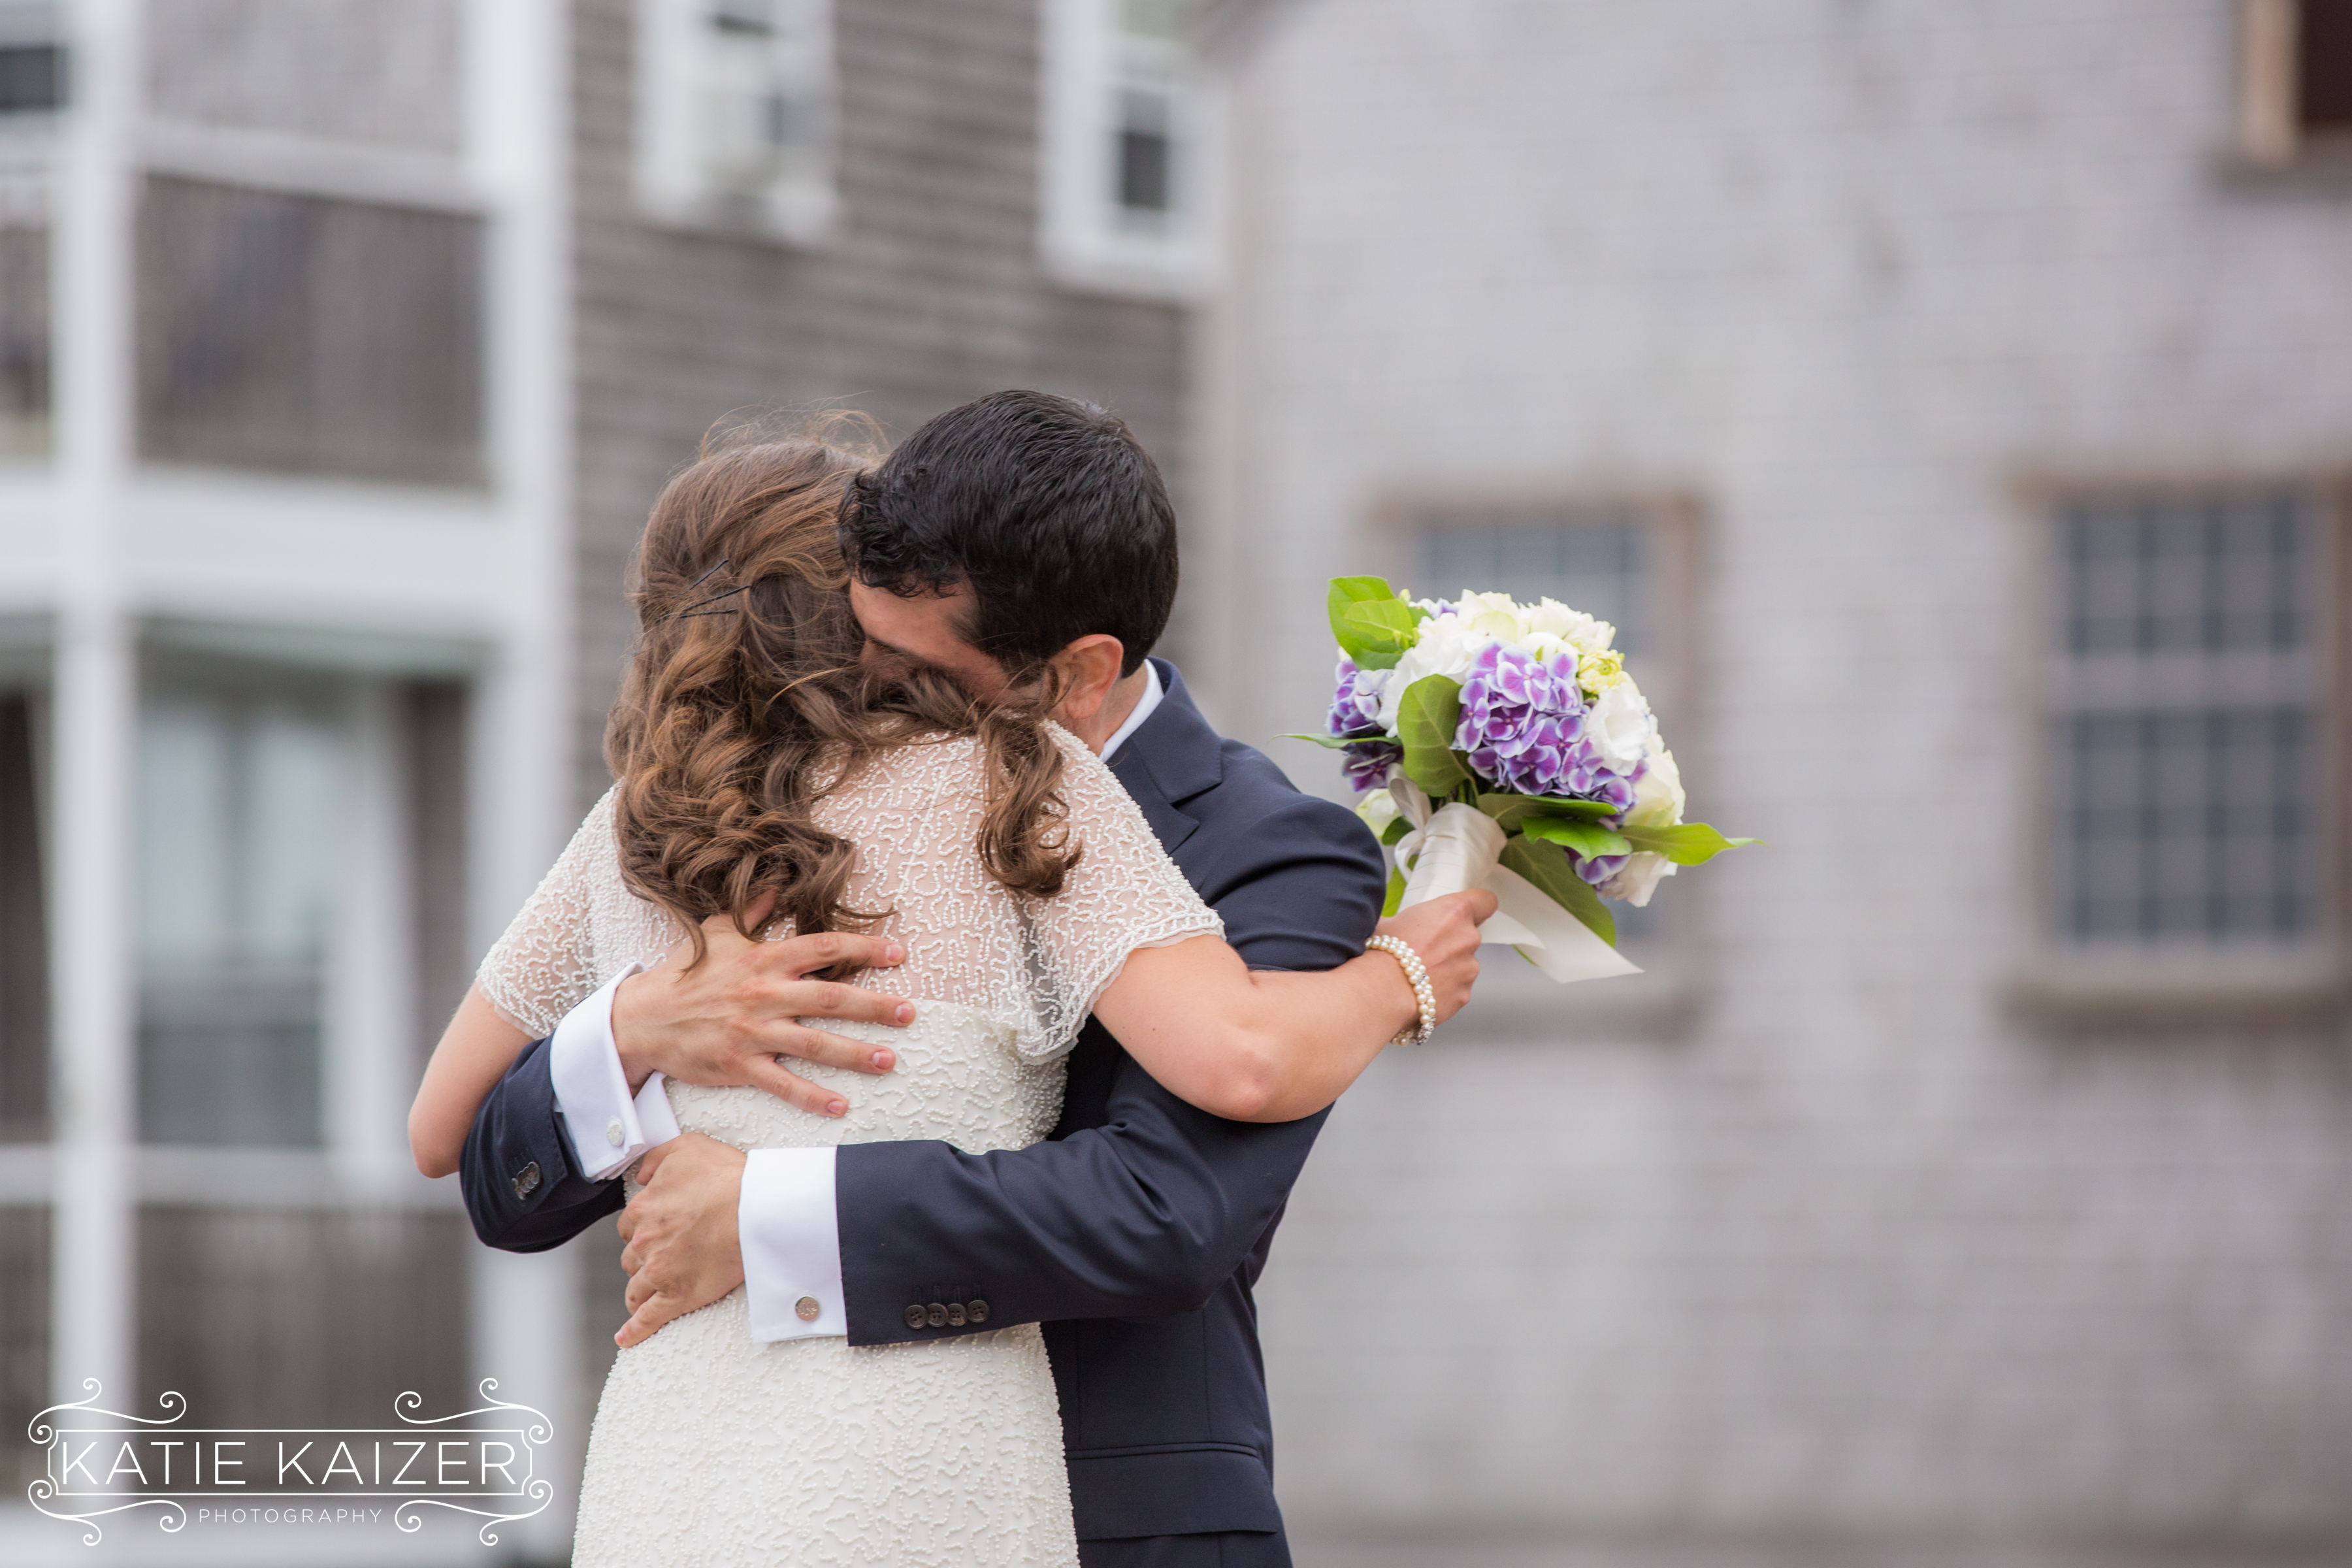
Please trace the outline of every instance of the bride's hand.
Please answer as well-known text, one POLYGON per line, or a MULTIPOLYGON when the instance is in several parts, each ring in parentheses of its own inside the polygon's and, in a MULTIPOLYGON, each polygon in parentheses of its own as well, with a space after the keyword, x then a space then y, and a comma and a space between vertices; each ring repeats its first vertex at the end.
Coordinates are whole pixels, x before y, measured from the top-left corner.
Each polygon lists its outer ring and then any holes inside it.
MULTIPOLYGON (((1498 904, 1495 895, 1480 888, 1430 900, 1380 921, 1377 931, 1403 940, 1423 961, 1437 1001, 1436 1023, 1447 1020, 1467 1004, 1480 969, 1476 955, 1480 943, 1478 925, 1494 914, 1498 904)), ((1409 1004, 1417 1018, 1418 1004, 1409 1004)))
MULTIPOLYGON (((765 942, 743 938, 728 914, 705 921, 706 958, 689 970, 691 942, 682 939, 660 966, 625 979, 614 994, 613 1033, 632 1093, 656 1070, 684 1082, 713 1087, 757 1086, 803 1110, 833 1117, 846 1113, 847 1101, 836 1091, 821 1088, 784 1068, 785 1057, 877 1076, 896 1066, 892 1049, 804 1026, 801 1017, 834 1018, 902 1026, 913 1021, 915 1008, 907 999, 814 976, 837 967, 878 971, 904 962, 899 943, 839 931, 765 942)), ((759 930, 773 905, 772 896, 751 909, 748 923, 759 930)))

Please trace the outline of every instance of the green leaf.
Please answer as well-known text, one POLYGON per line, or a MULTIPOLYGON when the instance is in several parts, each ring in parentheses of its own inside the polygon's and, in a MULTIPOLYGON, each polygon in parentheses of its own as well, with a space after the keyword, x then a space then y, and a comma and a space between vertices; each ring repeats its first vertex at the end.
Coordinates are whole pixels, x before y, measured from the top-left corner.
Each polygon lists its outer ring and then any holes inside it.
POLYGON ((1522 831, 1526 837, 1560 846, 1580 856, 1589 858, 1602 856, 1627 855, 1633 850, 1627 839, 1598 823, 1561 816, 1532 816, 1525 821, 1522 831))
POLYGON ((1595 820, 1613 815, 1616 810, 1606 803, 1553 797, 1531 797, 1501 793, 1481 793, 1476 805, 1507 832, 1517 832, 1528 819, 1542 816, 1595 820))
POLYGON ((1728 838, 1708 824, 1697 823, 1668 827, 1623 827, 1621 831, 1624 838, 1639 849, 1663 854, 1678 866, 1693 866, 1702 864, 1726 849, 1761 842, 1751 837, 1728 838))
POLYGON ((1398 732, 1404 750, 1403 773, 1433 798, 1444 798, 1473 777, 1452 748, 1459 720, 1459 684, 1449 678, 1432 675, 1414 682, 1404 693, 1399 708, 1398 732))
POLYGON ((1398 912, 1406 887, 1406 880, 1402 871, 1392 869, 1386 890, 1382 911, 1382 918, 1392 916, 1398 912))
MULTIPOLYGON (((1288 733, 1272 737, 1277 739, 1296 739, 1309 742, 1328 749, 1339 750, 1360 742, 1352 742, 1323 734, 1307 733, 1288 733)), ((1381 737, 1366 737, 1365 740, 1378 740, 1381 737)))
POLYGON ((1393 668, 1402 652, 1416 640, 1419 614, 1397 595, 1383 578, 1365 576, 1332 578, 1327 597, 1327 610, 1332 636, 1342 650, 1362 669, 1393 668))
POLYGON ((1381 837, 1381 841, 1384 847, 1392 847, 1413 829, 1413 825, 1408 817, 1399 816, 1389 823, 1381 837))
POLYGON ((1612 947, 1617 944, 1613 918, 1595 891, 1573 873, 1562 850, 1522 837, 1512 838, 1501 854, 1500 863, 1522 876, 1612 947))

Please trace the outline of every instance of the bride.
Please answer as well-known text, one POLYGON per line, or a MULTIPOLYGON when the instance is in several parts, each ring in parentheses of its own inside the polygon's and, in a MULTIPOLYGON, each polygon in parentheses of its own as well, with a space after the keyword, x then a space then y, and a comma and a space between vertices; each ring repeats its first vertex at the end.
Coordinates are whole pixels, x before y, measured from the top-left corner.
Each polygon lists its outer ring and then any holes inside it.
MULTIPOLYGON (((1052 668, 1031 670, 1010 699, 982 706, 939 672, 875 657, 851 615, 835 520, 861 453, 796 440, 709 454, 677 476, 655 504, 635 563, 640 639, 606 738, 614 783, 490 954, 430 1063, 410 1123, 421 1168, 453 1170, 477 1108, 520 1050, 627 965, 699 963, 705 918, 730 914, 746 935, 772 911, 772 934, 864 930, 900 945, 910 1025, 828 1026, 894 1047, 898 1069, 879 1079, 804 1068, 846 1112, 802 1110, 759 1089, 665 1085, 679 1128, 748 1150, 890 1139, 942 1139, 969 1152, 1021 1147, 1046 1136, 1059 1116, 1065 1056, 1091 1012, 1171 1091, 1213 1113, 1272 1121, 1307 1116, 1333 1101, 1415 1011, 1398 961, 1377 952, 1318 974, 1249 972, 1107 766, 1045 715, 1055 699, 1052 668)), ((591 1432, 573 1563, 586 1565, 813 1563, 1075 1565, 1077 1561, 1054 1382, 1036 1324, 927 1342, 854 1348, 839 1338, 754 1342, 741 1287, 616 1358, 591 1432)), ((1433 902, 1383 927, 1428 956, 1439 1017, 1466 1001, 1475 948, 1437 938, 1445 910, 1433 902)))

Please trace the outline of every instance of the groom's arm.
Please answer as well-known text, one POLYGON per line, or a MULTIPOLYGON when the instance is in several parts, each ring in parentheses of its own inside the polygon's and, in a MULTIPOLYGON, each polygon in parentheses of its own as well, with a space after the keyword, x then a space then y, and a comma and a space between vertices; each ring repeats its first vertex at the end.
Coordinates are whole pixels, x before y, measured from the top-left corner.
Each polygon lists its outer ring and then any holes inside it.
POLYGON ((550 1066, 552 1038, 534 1042, 518 1059, 478 1110, 464 1147, 459 1175, 467 1213, 478 1237, 488 1246, 509 1251, 535 1252, 556 1247, 624 1205, 619 1179, 594 1180, 583 1176, 574 1163, 550 1066))
MULTIPOLYGON (((1100 1126, 1024 1149, 971 1156, 935 1141, 845 1145, 832 1166, 841 1300, 849 1342, 863 1344, 939 1337, 1020 1321, 1169 1315, 1195 1309, 1240 1267, 1280 1213, 1325 1116, 1273 1125, 1224 1121, 1176 1099, 1121 1051, 1100 1126), (985 1317, 974 1323, 971 1301, 985 1303, 985 1317), (950 1310, 932 1324, 933 1302, 950 1310)), ((1386 874, 1378 847, 1351 812, 1320 800, 1293 795, 1243 832, 1228 834, 1229 864, 1188 869, 1226 923, 1228 940, 1255 969, 1325 970, 1360 954, 1379 917, 1386 874)), ((746 1173, 744 1255, 759 1321, 762 1277, 757 1183, 746 1173)))

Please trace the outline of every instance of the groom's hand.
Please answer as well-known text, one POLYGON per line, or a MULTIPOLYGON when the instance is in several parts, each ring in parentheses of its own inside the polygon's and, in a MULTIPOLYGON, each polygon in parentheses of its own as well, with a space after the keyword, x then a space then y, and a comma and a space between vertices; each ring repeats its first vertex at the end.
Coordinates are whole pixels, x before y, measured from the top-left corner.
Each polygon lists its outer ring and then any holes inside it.
POLYGON ((746 1159, 741 1152, 698 1133, 688 1132, 648 1152, 637 1168, 643 1189, 625 1208, 618 1223, 625 1244, 620 1261, 630 1277, 625 1300, 632 1316, 614 1337, 623 1349, 641 1343, 669 1321, 721 1299, 744 1280, 738 1229, 738 1209, 746 1159))
MULTIPOLYGON (((805 1026, 801 1017, 834 1018, 901 1026, 911 1023, 915 1010, 908 1000, 814 976, 828 971, 883 970, 904 962, 904 948, 883 939, 835 931, 768 942, 742 937, 730 915, 719 915, 702 923, 707 956, 690 969, 691 941, 680 941, 659 967, 626 978, 615 991, 611 1013, 614 1038, 633 1094, 656 1069, 681 1081, 711 1087, 756 1086, 801 1109, 823 1115, 844 1115, 848 1105, 837 1092, 819 1088, 786 1069, 779 1058, 787 1058, 871 1074, 887 1073, 896 1065, 892 1050, 805 1026)), ((772 894, 751 909, 746 922, 756 931, 765 923, 773 903, 772 894)))

